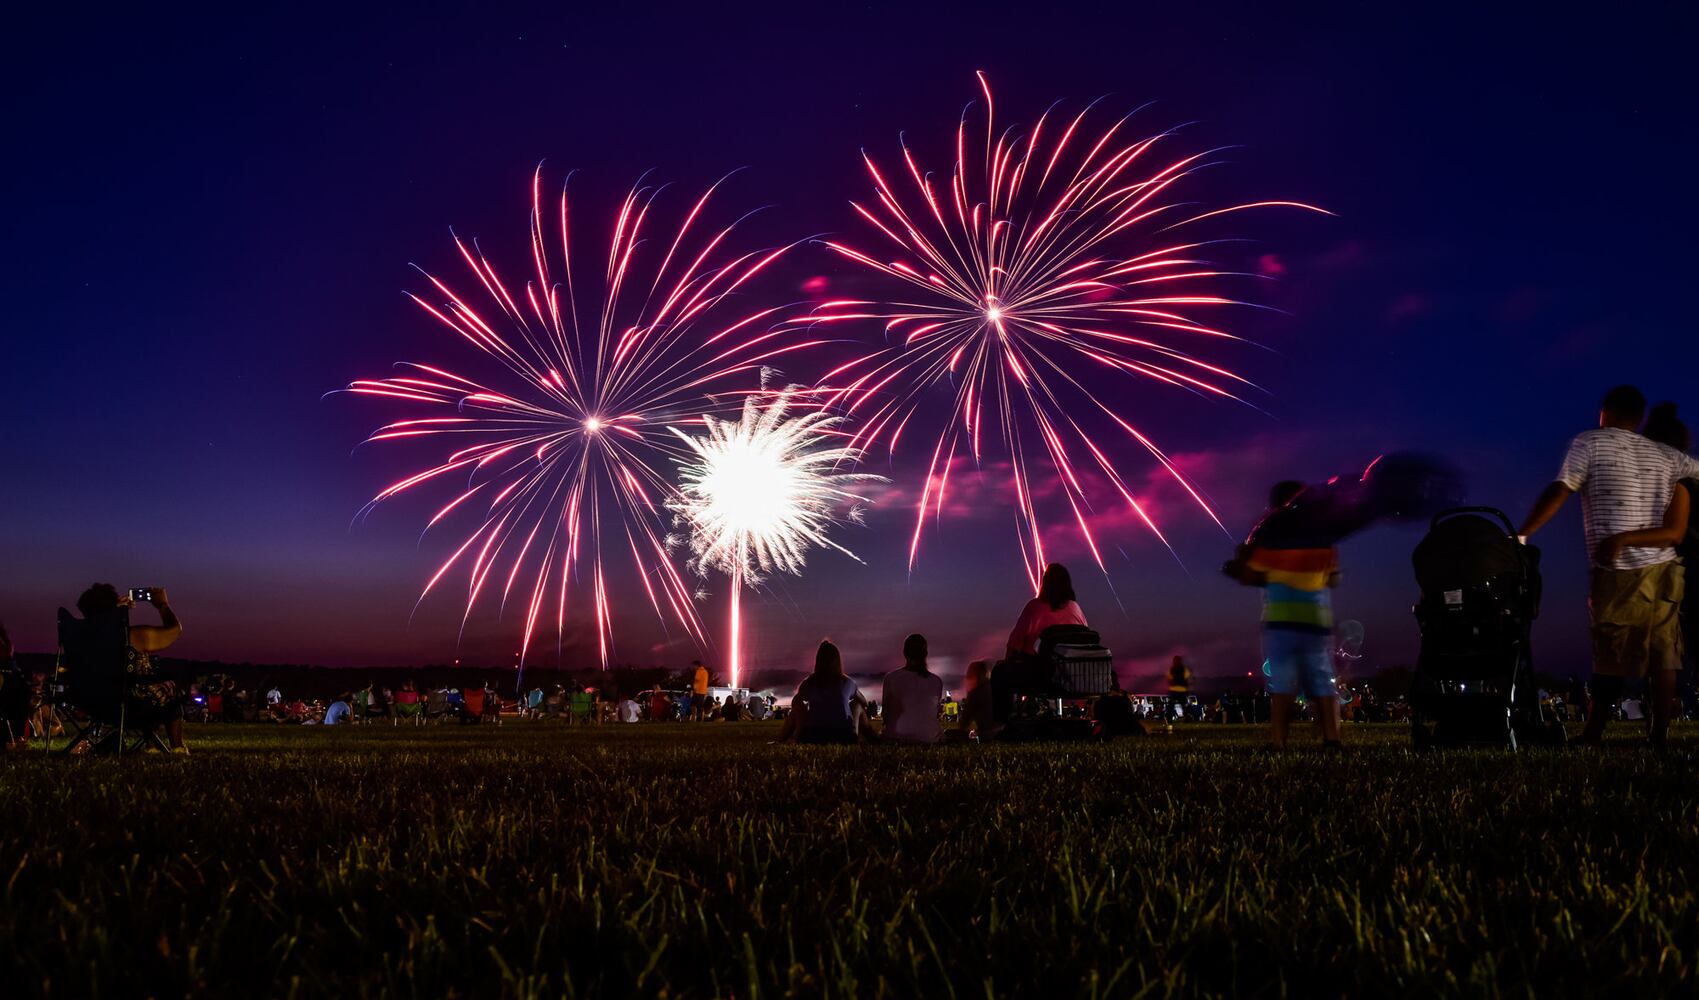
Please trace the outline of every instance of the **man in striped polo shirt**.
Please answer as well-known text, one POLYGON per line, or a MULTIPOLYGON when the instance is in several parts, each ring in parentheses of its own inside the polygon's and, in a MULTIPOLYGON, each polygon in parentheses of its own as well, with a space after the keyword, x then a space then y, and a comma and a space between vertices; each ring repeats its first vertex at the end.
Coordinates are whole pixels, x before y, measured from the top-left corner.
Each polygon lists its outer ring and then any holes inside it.
POLYGON ((1684 588, 1683 566, 1670 546, 1630 546, 1616 549, 1607 566, 1600 563, 1601 544, 1619 534, 1661 528, 1677 481, 1699 475, 1699 465, 1692 457, 1637 434, 1647 405, 1640 390, 1627 385, 1613 388, 1602 401, 1599 426, 1573 439, 1556 480, 1539 496, 1520 531, 1527 538, 1544 526, 1574 493, 1581 493, 1585 537, 1591 568, 1589 608, 1593 667, 1592 702, 1580 743, 1598 744, 1612 709, 1621 698, 1626 678, 1648 677, 1653 741, 1660 744, 1673 710, 1676 680, 1682 656, 1679 614, 1684 588))

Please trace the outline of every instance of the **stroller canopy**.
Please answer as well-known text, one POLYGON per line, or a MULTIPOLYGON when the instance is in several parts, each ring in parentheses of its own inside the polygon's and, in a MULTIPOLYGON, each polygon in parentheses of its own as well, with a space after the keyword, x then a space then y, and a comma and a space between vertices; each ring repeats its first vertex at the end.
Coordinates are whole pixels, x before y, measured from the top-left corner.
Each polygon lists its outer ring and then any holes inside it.
POLYGON ((1417 581, 1423 593, 1428 595, 1479 585, 1506 574, 1530 575, 1534 573, 1520 543, 1500 525, 1486 517, 1474 514, 1463 514, 1439 520, 1413 551, 1412 561, 1417 581))

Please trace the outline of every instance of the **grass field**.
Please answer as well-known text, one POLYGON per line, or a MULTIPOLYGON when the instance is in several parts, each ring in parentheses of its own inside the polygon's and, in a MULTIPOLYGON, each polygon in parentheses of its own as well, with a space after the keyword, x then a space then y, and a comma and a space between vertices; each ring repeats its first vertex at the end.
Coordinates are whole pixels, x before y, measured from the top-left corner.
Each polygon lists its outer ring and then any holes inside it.
POLYGON ((1694 991, 1698 955, 1699 731, 1689 726, 1661 758, 1628 741, 1597 751, 1407 753, 1403 729, 1354 727, 1348 752, 1266 754, 1252 729, 1202 726, 1110 745, 823 749, 768 746, 777 729, 765 724, 578 728, 510 722, 499 728, 310 729, 215 725, 192 730, 193 758, 0 758, 0 936, 21 995, 275 995, 1067 996, 1668 993, 1694 991))

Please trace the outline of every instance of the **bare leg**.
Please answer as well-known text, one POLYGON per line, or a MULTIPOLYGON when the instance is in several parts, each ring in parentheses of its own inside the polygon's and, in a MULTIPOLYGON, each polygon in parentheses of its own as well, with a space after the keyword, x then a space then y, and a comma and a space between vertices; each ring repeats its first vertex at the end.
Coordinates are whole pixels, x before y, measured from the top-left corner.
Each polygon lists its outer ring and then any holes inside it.
POLYGON ((184 721, 180 718, 176 718, 169 721, 166 727, 170 746, 174 748, 184 746, 184 721))
POLYGON ((1669 724, 1673 718, 1676 706, 1676 684, 1679 672, 1675 670, 1654 670, 1648 681, 1650 708, 1649 713, 1651 721, 1649 736, 1652 744, 1661 748, 1665 742, 1669 724))
POLYGON ((800 703, 794 701, 791 711, 787 713, 779 737, 780 742, 794 742, 798 736, 805 712, 800 703))
POLYGON ((865 743, 879 742, 881 734, 873 728, 865 707, 858 702, 852 705, 852 725, 857 736, 858 742, 865 743))
POLYGON ((1623 679, 1618 677, 1602 676, 1595 674, 1589 686, 1589 699, 1586 723, 1578 742, 1593 743, 1601 741, 1609 717, 1620 700, 1623 689, 1623 679))
POLYGON ((1339 701, 1338 696, 1312 699, 1316 711, 1318 728, 1324 742, 1339 742, 1341 733, 1339 701))
POLYGON ((1274 694, 1271 698, 1271 740, 1274 747, 1282 750, 1286 747, 1289 728, 1295 701, 1295 695, 1274 694))

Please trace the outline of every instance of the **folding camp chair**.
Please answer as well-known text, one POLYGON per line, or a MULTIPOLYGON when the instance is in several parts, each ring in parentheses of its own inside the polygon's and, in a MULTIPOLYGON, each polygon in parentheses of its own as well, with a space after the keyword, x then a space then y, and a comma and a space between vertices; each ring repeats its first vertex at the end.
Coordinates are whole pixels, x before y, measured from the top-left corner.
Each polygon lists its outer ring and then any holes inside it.
POLYGON ((128 608, 89 619, 78 618, 62 607, 58 610, 59 669, 64 685, 64 701, 85 713, 90 721, 62 752, 74 753, 85 746, 90 752, 124 754, 152 745, 163 751, 167 749, 154 727, 128 726, 128 608), (126 747, 127 737, 135 740, 126 747))
POLYGON ((584 691, 577 691, 569 694, 569 716, 568 720, 570 724, 585 724, 595 721, 592 714, 594 707, 591 693, 584 691))

